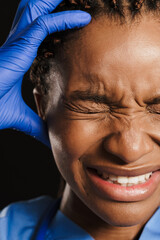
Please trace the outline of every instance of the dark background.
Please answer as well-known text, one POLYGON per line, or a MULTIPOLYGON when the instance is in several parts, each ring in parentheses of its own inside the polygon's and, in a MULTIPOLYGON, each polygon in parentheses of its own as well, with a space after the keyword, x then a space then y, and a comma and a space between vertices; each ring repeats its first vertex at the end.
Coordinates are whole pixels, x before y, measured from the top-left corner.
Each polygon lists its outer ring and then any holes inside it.
MULTIPOLYGON (((53 158, 51 151, 45 146, 29 136, 26 136, 25 134, 11 130, 1 130, 0 133, 0 201, 0 209, 12 202, 24 200, 36 197, 42 195, 49 195, 55 198, 58 190, 59 176, 58 171, 53 158)), ((2 45, 7 37, 19 3, 19 0, 6 0, 1 2, 0 9, 0 46, 2 45)), ((36 110, 32 94, 33 87, 27 77, 25 77, 23 83, 22 91, 24 99, 31 108, 36 111, 36 110)))

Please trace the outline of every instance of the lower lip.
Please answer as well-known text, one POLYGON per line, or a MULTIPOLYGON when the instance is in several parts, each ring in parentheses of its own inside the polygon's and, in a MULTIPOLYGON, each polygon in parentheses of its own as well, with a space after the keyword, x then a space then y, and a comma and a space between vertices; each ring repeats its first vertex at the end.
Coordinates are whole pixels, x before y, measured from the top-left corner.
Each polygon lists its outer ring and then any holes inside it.
POLYGON ((95 193, 95 190, 99 196, 100 195, 101 197, 117 201, 131 202, 144 200, 152 195, 157 188, 160 182, 160 171, 158 171, 154 172, 148 180, 144 183, 143 183, 128 187, 123 186, 106 181, 101 178, 95 173, 89 169, 87 169, 87 173, 89 180, 90 183, 95 193))

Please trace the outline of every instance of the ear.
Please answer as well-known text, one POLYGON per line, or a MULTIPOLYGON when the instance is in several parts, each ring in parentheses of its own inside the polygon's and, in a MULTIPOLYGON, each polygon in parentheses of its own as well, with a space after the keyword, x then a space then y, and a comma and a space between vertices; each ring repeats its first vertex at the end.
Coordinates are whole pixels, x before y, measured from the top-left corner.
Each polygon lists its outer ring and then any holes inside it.
POLYGON ((44 112, 42 106, 42 96, 35 87, 33 90, 34 99, 36 104, 38 114, 44 121, 45 119, 45 117, 44 112))

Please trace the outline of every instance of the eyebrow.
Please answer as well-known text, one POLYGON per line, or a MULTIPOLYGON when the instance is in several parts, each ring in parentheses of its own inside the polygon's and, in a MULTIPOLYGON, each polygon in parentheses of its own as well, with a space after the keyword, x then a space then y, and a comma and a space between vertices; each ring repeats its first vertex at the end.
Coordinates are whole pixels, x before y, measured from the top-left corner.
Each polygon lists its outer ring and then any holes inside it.
POLYGON ((102 103, 107 104, 113 102, 113 98, 107 96, 105 89, 104 91, 105 87, 104 82, 102 77, 95 73, 91 73, 87 74, 83 72, 82 71, 82 75, 83 79, 87 79, 87 81, 90 85, 91 86, 87 89, 83 90, 76 90, 72 92, 71 93, 69 96, 69 100, 74 101, 78 100, 89 101, 96 103, 102 103), (100 82, 103 89, 103 94, 101 94, 99 93, 100 89, 100 86, 99 84, 100 82), (96 89, 96 93, 94 90, 92 90, 93 88, 96 89), (104 93, 105 91, 105 95, 104 93))
POLYGON ((159 104, 160 102, 160 96, 156 96, 156 97, 149 98, 146 102, 145 100, 145 103, 152 104, 159 104))
MULTIPOLYGON (((70 93, 66 100, 73 101, 79 100, 86 101, 90 101, 95 103, 110 104, 120 105, 120 101, 116 101, 112 99, 114 98, 108 95, 107 94, 105 90, 105 94, 100 94, 98 93, 99 87, 99 85, 97 85, 97 80, 104 84, 101 77, 99 75, 95 74, 87 74, 82 73, 82 76, 88 80, 89 80, 90 84, 91 84, 89 89, 83 90, 76 90, 70 93), (97 92, 91 92, 91 90, 92 86, 96 86, 97 90, 97 92)), ((160 95, 158 94, 153 97, 151 97, 145 100, 144 103, 149 104, 160 104, 160 95)), ((66 99, 66 97, 63 98, 66 99)))
POLYGON ((96 93, 91 93, 90 90, 86 90, 80 91, 81 90, 76 90, 74 91, 69 95, 68 100, 71 101, 81 100, 85 101, 89 101, 97 103, 109 104, 113 103, 113 99, 105 95, 99 95, 96 93))
MULTIPOLYGON (((114 99, 110 97, 105 95, 99 95, 96 93, 91 93, 90 90, 86 90, 80 91, 81 90, 76 90, 72 92, 69 96, 68 100, 71 101, 81 100, 84 101, 90 101, 95 103, 110 104, 120 104, 120 102, 118 101, 116 102, 112 100, 114 99)), ((146 104, 160 104, 160 96, 158 96, 150 98, 145 101, 146 104)))

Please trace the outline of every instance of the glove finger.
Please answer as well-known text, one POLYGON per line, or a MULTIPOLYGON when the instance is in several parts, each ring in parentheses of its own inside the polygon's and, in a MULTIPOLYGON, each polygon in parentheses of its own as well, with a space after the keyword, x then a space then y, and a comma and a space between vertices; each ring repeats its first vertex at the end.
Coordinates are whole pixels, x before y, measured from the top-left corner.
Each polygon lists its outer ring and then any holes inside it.
MULTIPOLYGON (((12 76, 12 85, 16 81, 21 78, 24 73, 29 69, 33 61, 37 54, 37 50, 40 45, 47 35, 58 31, 62 31, 73 28, 78 27, 82 27, 89 23, 91 19, 90 14, 79 10, 74 10, 72 11, 68 11, 51 14, 42 16, 37 19, 33 22, 29 28, 28 28, 11 43, 8 49, 9 51, 9 55, 5 45, 1 50, 1 64, 0 68, 8 69, 7 71, 8 75, 13 75, 14 71, 14 79, 12 76), (3 61, 3 59, 7 59, 7 61, 3 61), (9 63, 9 70, 8 67, 8 61, 9 63)), ((6 81, 8 80, 6 75, 6 81)), ((4 82, 4 77, 3 80, 4 82)))
MULTIPOLYGON (((41 0, 31 0, 26 2, 29 2, 27 3, 22 15, 21 16, 19 20, 20 20, 18 25, 16 28, 14 33, 16 33, 24 29, 30 24, 38 17, 42 15, 48 14, 49 13, 53 11, 62 1, 63 0, 45 0, 47 1, 41 0)), ((27 0, 22 0, 25 1, 27 0)))
POLYGON ((21 0, 20 4, 19 5, 15 16, 12 24, 10 32, 11 31, 12 31, 18 22, 23 12, 25 7, 29 0, 21 0))
POLYGON ((33 137, 44 144, 50 148, 50 144, 47 129, 47 127, 44 121, 31 109, 30 110, 29 106, 24 102, 20 104, 23 106, 21 106, 22 112, 23 115, 19 116, 18 122, 17 120, 12 127, 13 128, 20 131, 24 132, 24 133, 33 137))
POLYGON ((79 10, 70 10, 72 11, 67 11, 55 13, 47 15, 39 16, 41 17, 37 18, 31 26, 29 31, 26 31, 26 34, 23 35, 27 42, 33 46, 37 47, 35 48, 37 49, 46 36, 55 32, 66 31, 64 30, 70 29, 83 27, 88 24, 91 20, 91 16, 89 13, 79 10))
POLYGON ((76 10, 74 11, 67 11, 55 13, 56 14, 41 17, 41 21, 45 23, 47 34, 50 34, 56 32, 64 31, 68 29, 79 28, 83 27, 88 24, 91 20, 91 15, 88 13, 80 10, 76 10), (54 21, 54 25, 53 23, 54 21))

